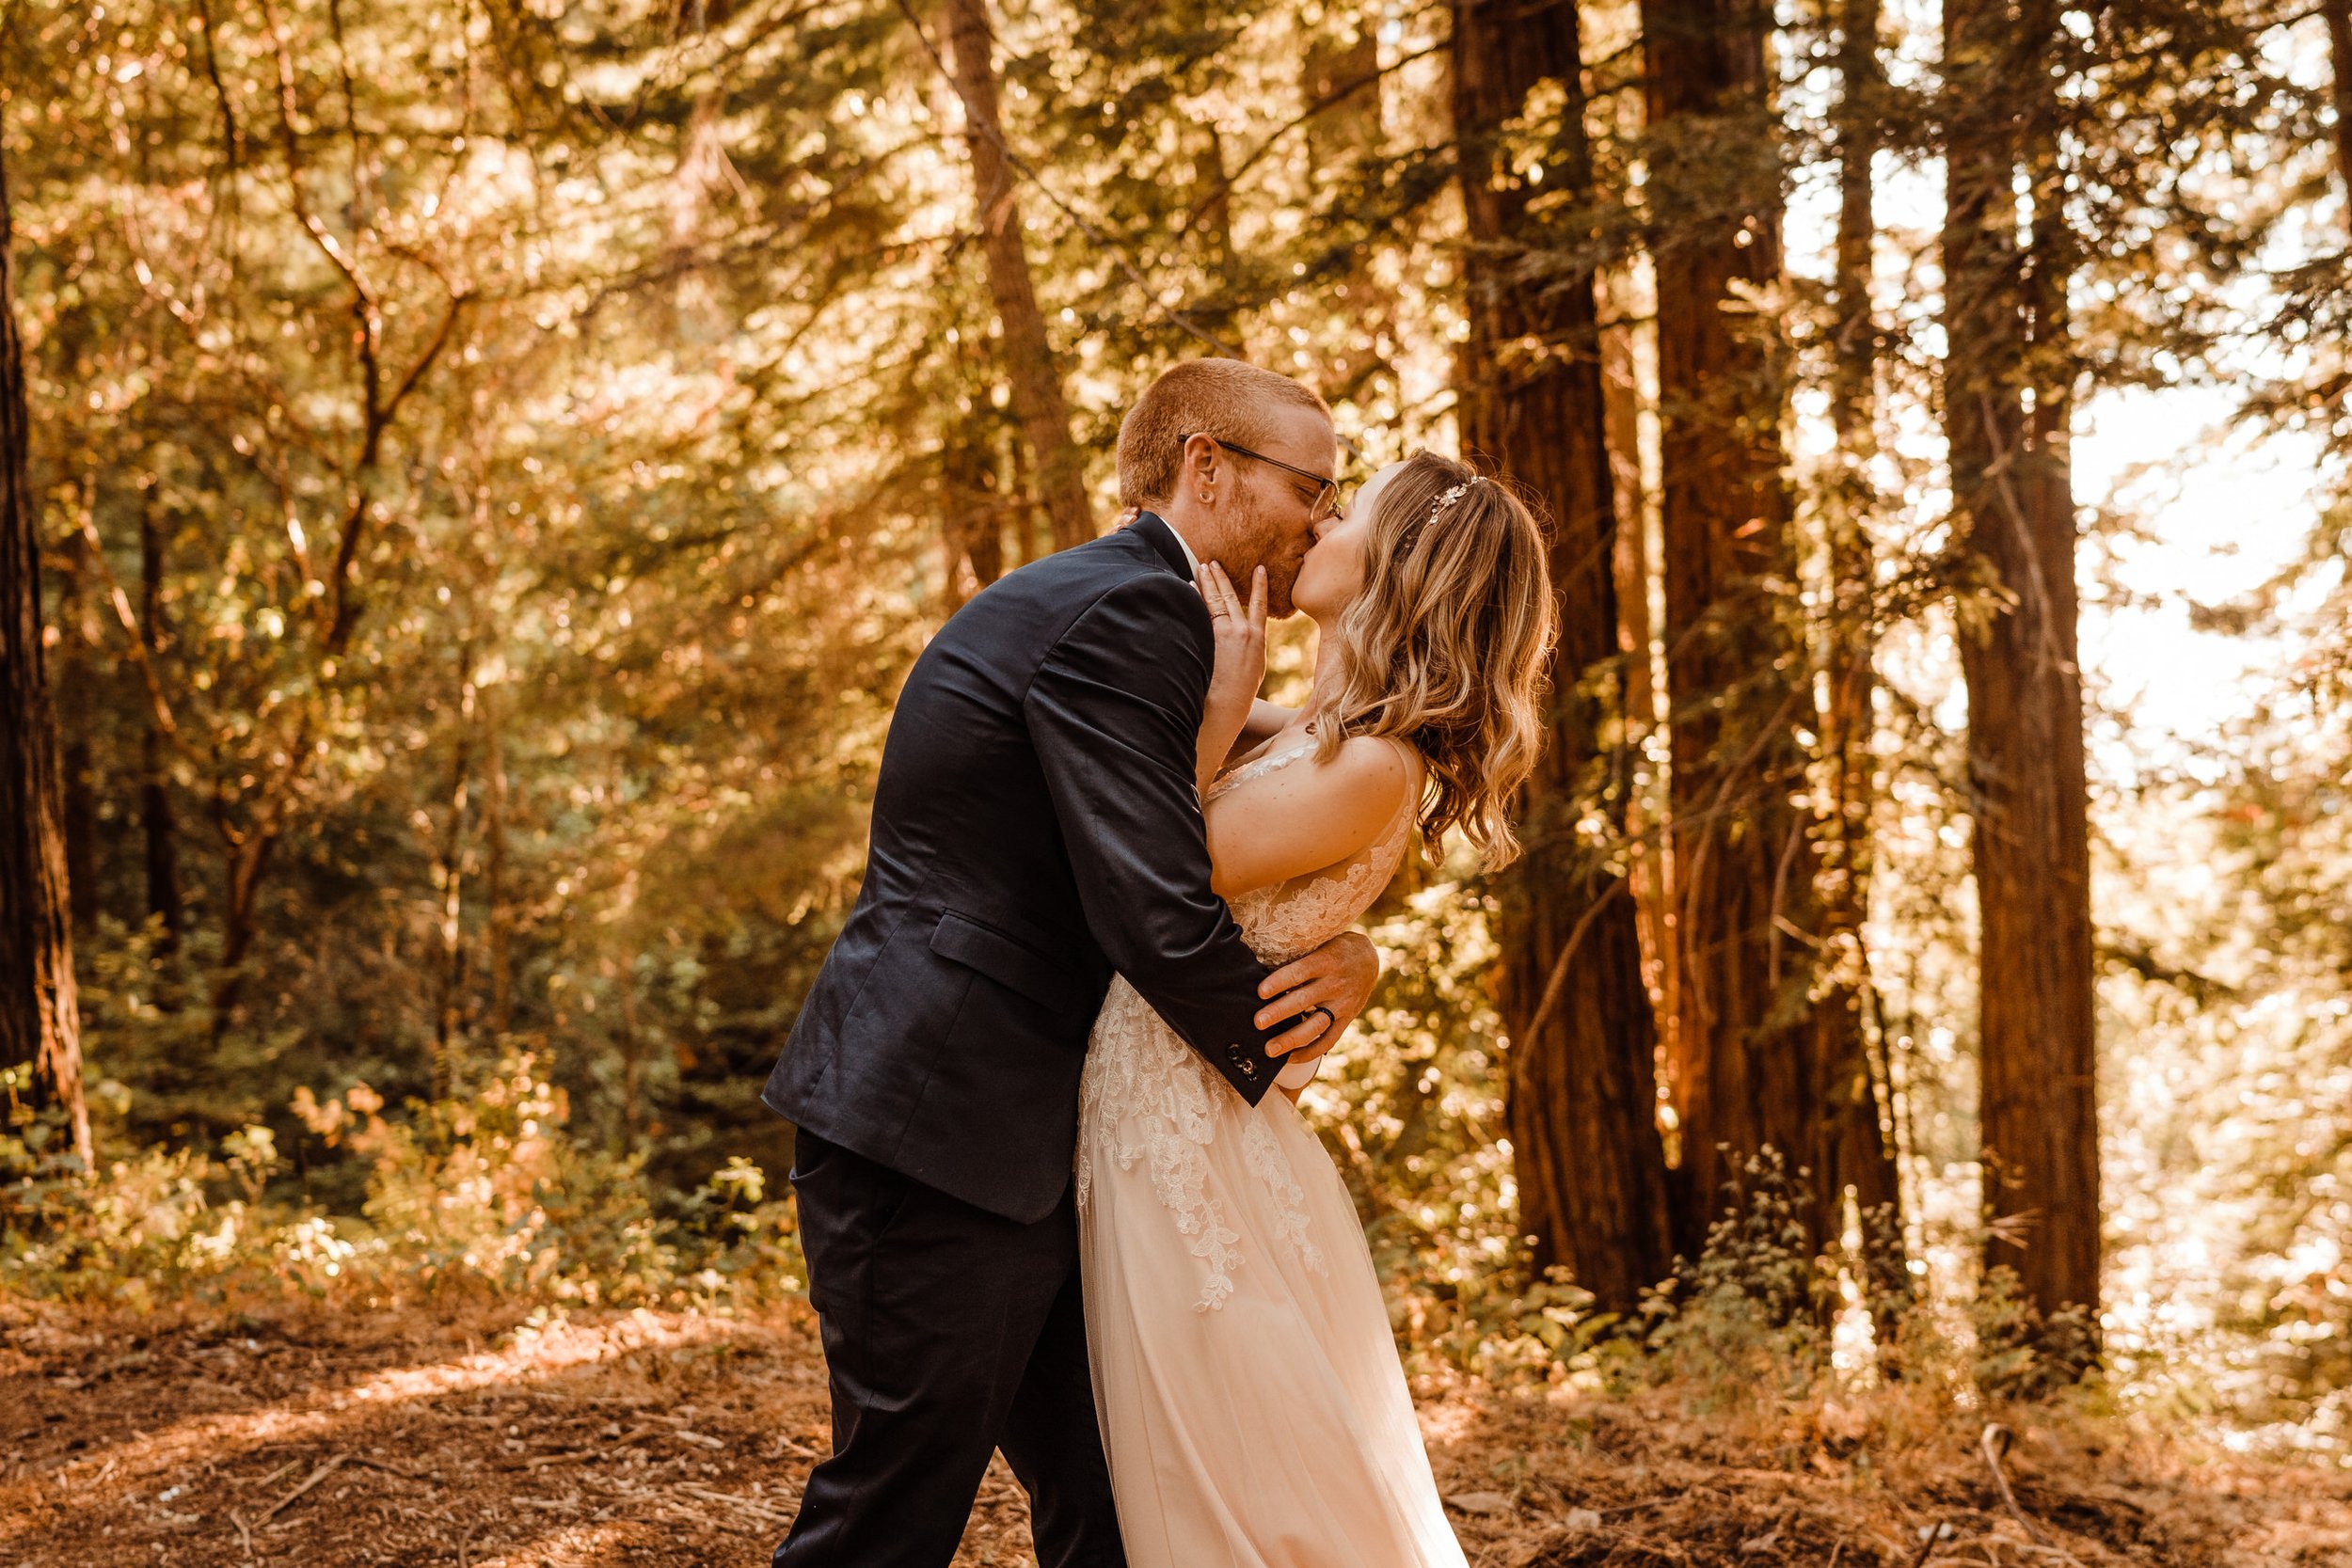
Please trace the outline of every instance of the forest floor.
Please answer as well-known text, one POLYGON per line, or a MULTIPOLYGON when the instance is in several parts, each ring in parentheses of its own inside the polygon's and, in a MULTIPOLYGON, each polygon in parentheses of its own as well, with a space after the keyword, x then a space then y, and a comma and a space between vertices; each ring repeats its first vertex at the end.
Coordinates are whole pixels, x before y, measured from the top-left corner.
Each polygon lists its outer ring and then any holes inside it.
MULTIPOLYGON (((394 1312, 100 1323, 0 1304, 0 1568, 452 1565, 456 1568, 762 1564, 792 1517, 802 1475, 828 1442, 823 1372, 804 1312, 746 1320, 675 1313, 607 1313, 535 1329, 507 1317, 452 1321, 394 1312)), ((1769 1449, 1730 1424, 1674 1413, 1661 1398, 1504 1397, 1456 1388, 1423 1401, 1431 1454, 1471 1562, 1482 1568, 1797 1564, 1816 1568, 2151 1564, 2183 1568, 2352 1564, 2352 1473, 2182 1455, 2182 1445, 2009 1417, 2021 1434, 1998 1465, 1965 1436, 1912 1432, 1899 1443, 1769 1449)), ((1024 1497, 1000 1462, 988 1478, 957 1561, 967 1568, 1030 1563, 1024 1497)))

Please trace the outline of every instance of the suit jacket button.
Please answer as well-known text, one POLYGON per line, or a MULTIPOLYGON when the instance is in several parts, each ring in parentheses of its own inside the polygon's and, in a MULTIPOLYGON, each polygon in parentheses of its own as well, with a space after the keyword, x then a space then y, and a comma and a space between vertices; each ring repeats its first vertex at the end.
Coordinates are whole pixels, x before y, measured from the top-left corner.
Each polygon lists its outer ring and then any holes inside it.
POLYGON ((1238 1060, 1237 1066, 1244 1078, 1253 1080, 1258 1074, 1258 1066, 1254 1060, 1244 1057, 1238 1060))

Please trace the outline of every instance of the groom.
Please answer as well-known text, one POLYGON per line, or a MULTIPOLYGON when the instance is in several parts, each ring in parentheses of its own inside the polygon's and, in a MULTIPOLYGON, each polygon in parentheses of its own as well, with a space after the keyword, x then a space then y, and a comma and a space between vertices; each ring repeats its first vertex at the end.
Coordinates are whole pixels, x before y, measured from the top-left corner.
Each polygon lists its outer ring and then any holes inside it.
POLYGON ((877 782, 866 880, 762 1096, 799 1129, 792 1180, 830 1377, 834 1454, 813 1469, 776 1568, 944 1568, 954 1553, 992 1452, 1000 1449, 1029 1496, 1040 1568, 1123 1564, 1088 1370, 1071 1178, 1083 1055, 1112 974, 1120 973, 1239 1095, 1256 1104, 1292 1050, 1320 1055, 1366 1003, 1379 966, 1369 942, 1352 932, 1271 974, 1253 956, 1212 882, 1195 770, 1196 736, 1212 671, 1212 621, 1192 582, 1195 559, 1218 560, 1237 584, 1264 565, 1272 613, 1288 615, 1292 582, 1331 496, 1336 446, 1327 407, 1295 382, 1232 360, 1181 364, 1156 380, 1123 422, 1118 450, 1122 499, 1183 516, 1183 531, 1148 509, 1129 528, 1027 565, 977 595, 930 641, 899 695, 877 782))

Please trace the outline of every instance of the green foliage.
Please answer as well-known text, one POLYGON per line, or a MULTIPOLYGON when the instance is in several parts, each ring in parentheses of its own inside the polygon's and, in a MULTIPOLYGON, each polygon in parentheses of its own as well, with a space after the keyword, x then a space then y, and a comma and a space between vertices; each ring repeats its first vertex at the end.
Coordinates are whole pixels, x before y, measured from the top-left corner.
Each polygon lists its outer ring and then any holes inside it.
MULTIPOLYGON (((0 1191, 0 1285, 29 1295, 136 1309, 282 1299, 417 1303, 490 1297, 592 1307, 657 1304, 734 1305, 798 1292, 803 1280, 788 1205, 767 1199, 760 1168, 738 1157, 671 1214, 662 1213, 640 1156, 612 1156, 572 1137, 565 1095, 526 1053, 396 1117, 365 1084, 323 1101, 305 1087, 294 1100, 296 1117, 331 1147, 346 1148, 368 1174, 361 1220, 266 1196, 283 1163, 271 1130, 255 1124, 227 1137, 218 1159, 192 1150, 148 1149, 93 1174, 69 1168, 34 1169, 0 1191)), ((30 1161, 20 1139, 0 1148, 23 1171, 30 1161)))
POLYGON ((1324 1137, 1357 1199, 1401 1344, 1417 1364, 1487 1366, 1526 1357, 1527 1348, 1490 1344, 1486 1324, 1524 1267, 1508 1144, 1503 1133, 1504 1070, 1500 1025, 1485 986, 1494 955, 1481 895, 1449 879, 1391 895, 1370 926, 1388 976, 1374 1003, 1300 1100, 1301 1111, 1324 1137))
MULTIPOLYGON (((897 681, 956 599, 951 516, 976 506, 1010 567, 1041 547, 1027 455, 1009 410, 954 102, 901 8, 875 3, 456 0, 26 0, 0 10, 0 86, 77 907, 75 943, 102 1168, 60 1163, 53 1126, 12 1121, 0 1140, 0 1287, 133 1308, 272 1297, 739 1303, 798 1289, 783 1128, 755 1098, 858 879, 869 783, 897 681)), ((1811 558, 1783 613, 1865 619, 1880 675, 1875 905, 1864 945, 1905 1165, 1917 1301, 1879 1302, 1790 1246, 1781 1178, 1762 1175, 1638 1322, 1599 1317, 1569 1278, 1528 1278, 1502 1113, 1507 1046, 1488 998, 1487 893, 1457 864, 1397 888, 1373 922, 1391 977, 1304 1101, 1359 1201, 1399 1336, 1417 1371, 1513 1382, 1675 1380, 1703 1401, 1811 1400, 1860 1378, 1858 1312, 1906 1385, 1951 1400, 2071 1386, 2075 1359, 1978 1263, 1970 804, 1951 633, 1998 596, 1949 538, 1934 424, 1943 367, 1931 182, 1943 123, 1931 24, 1888 12, 1870 458, 1851 498, 1817 437, 1842 316, 1822 276, 1835 8, 1784 8, 1773 121, 1646 131, 1635 7, 1588 5, 1585 137, 1547 83, 1507 129, 1509 167, 1534 185, 1534 277, 1601 265, 1633 515, 1657 505, 1651 266, 1680 227, 1770 196, 1791 264, 1754 324, 1785 339, 1797 518, 1812 547, 1850 504, 1878 558, 1857 594, 1811 558), (1595 191, 1537 175, 1589 138, 1595 191)), ((2337 504, 2294 568, 2244 604, 2190 607, 2281 672, 2226 735, 2170 771, 2145 768, 2149 725, 2113 705, 2094 716, 2111 1386, 2154 1404, 2246 1419, 2275 1446, 2341 1453, 2352 1440, 2351 855, 2346 852, 2347 510, 2337 504)), ((1105 519, 1119 417, 1155 371, 1216 341, 1318 385, 1366 466, 1452 436, 1462 278, 1442 8, 1011 0, 992 6, 1033 282, 1105 519)), ((2133 0, 2067 14, 2074 349, 2106 388, 2224 384, 2258 428, 2303 430, 2322 490, 2344 484, 2347 288, 2316 17, 2251 0, 2133 0)), ((2126 496, 2087 517, 2091 622, 2132 607, 2117 553, 2156 527, 2126 496)), ((1642 816, 1654 833, 1669 749, 1635 714, 1642 816)), ((1277 678, 1304 678, 1296 629, 1276 633, 1277 678)))

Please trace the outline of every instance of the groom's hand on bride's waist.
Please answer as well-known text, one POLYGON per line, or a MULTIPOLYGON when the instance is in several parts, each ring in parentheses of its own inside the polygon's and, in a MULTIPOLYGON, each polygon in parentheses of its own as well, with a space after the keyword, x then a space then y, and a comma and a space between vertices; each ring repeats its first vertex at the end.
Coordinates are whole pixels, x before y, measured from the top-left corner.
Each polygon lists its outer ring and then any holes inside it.
POLYGON ((1287 1056, 1292 1063, 1314 1060, 1330 1049, 1366 1005, 1381 973, 1377 949, 1361 934, 1350 930, 1272 973, 1259 987, 1265 1004, 1254 1017, 1258 1028, 1269 1028, 1289 1018, 1297 1021, 1266 1046, 1269 1056, 1287 1056))

